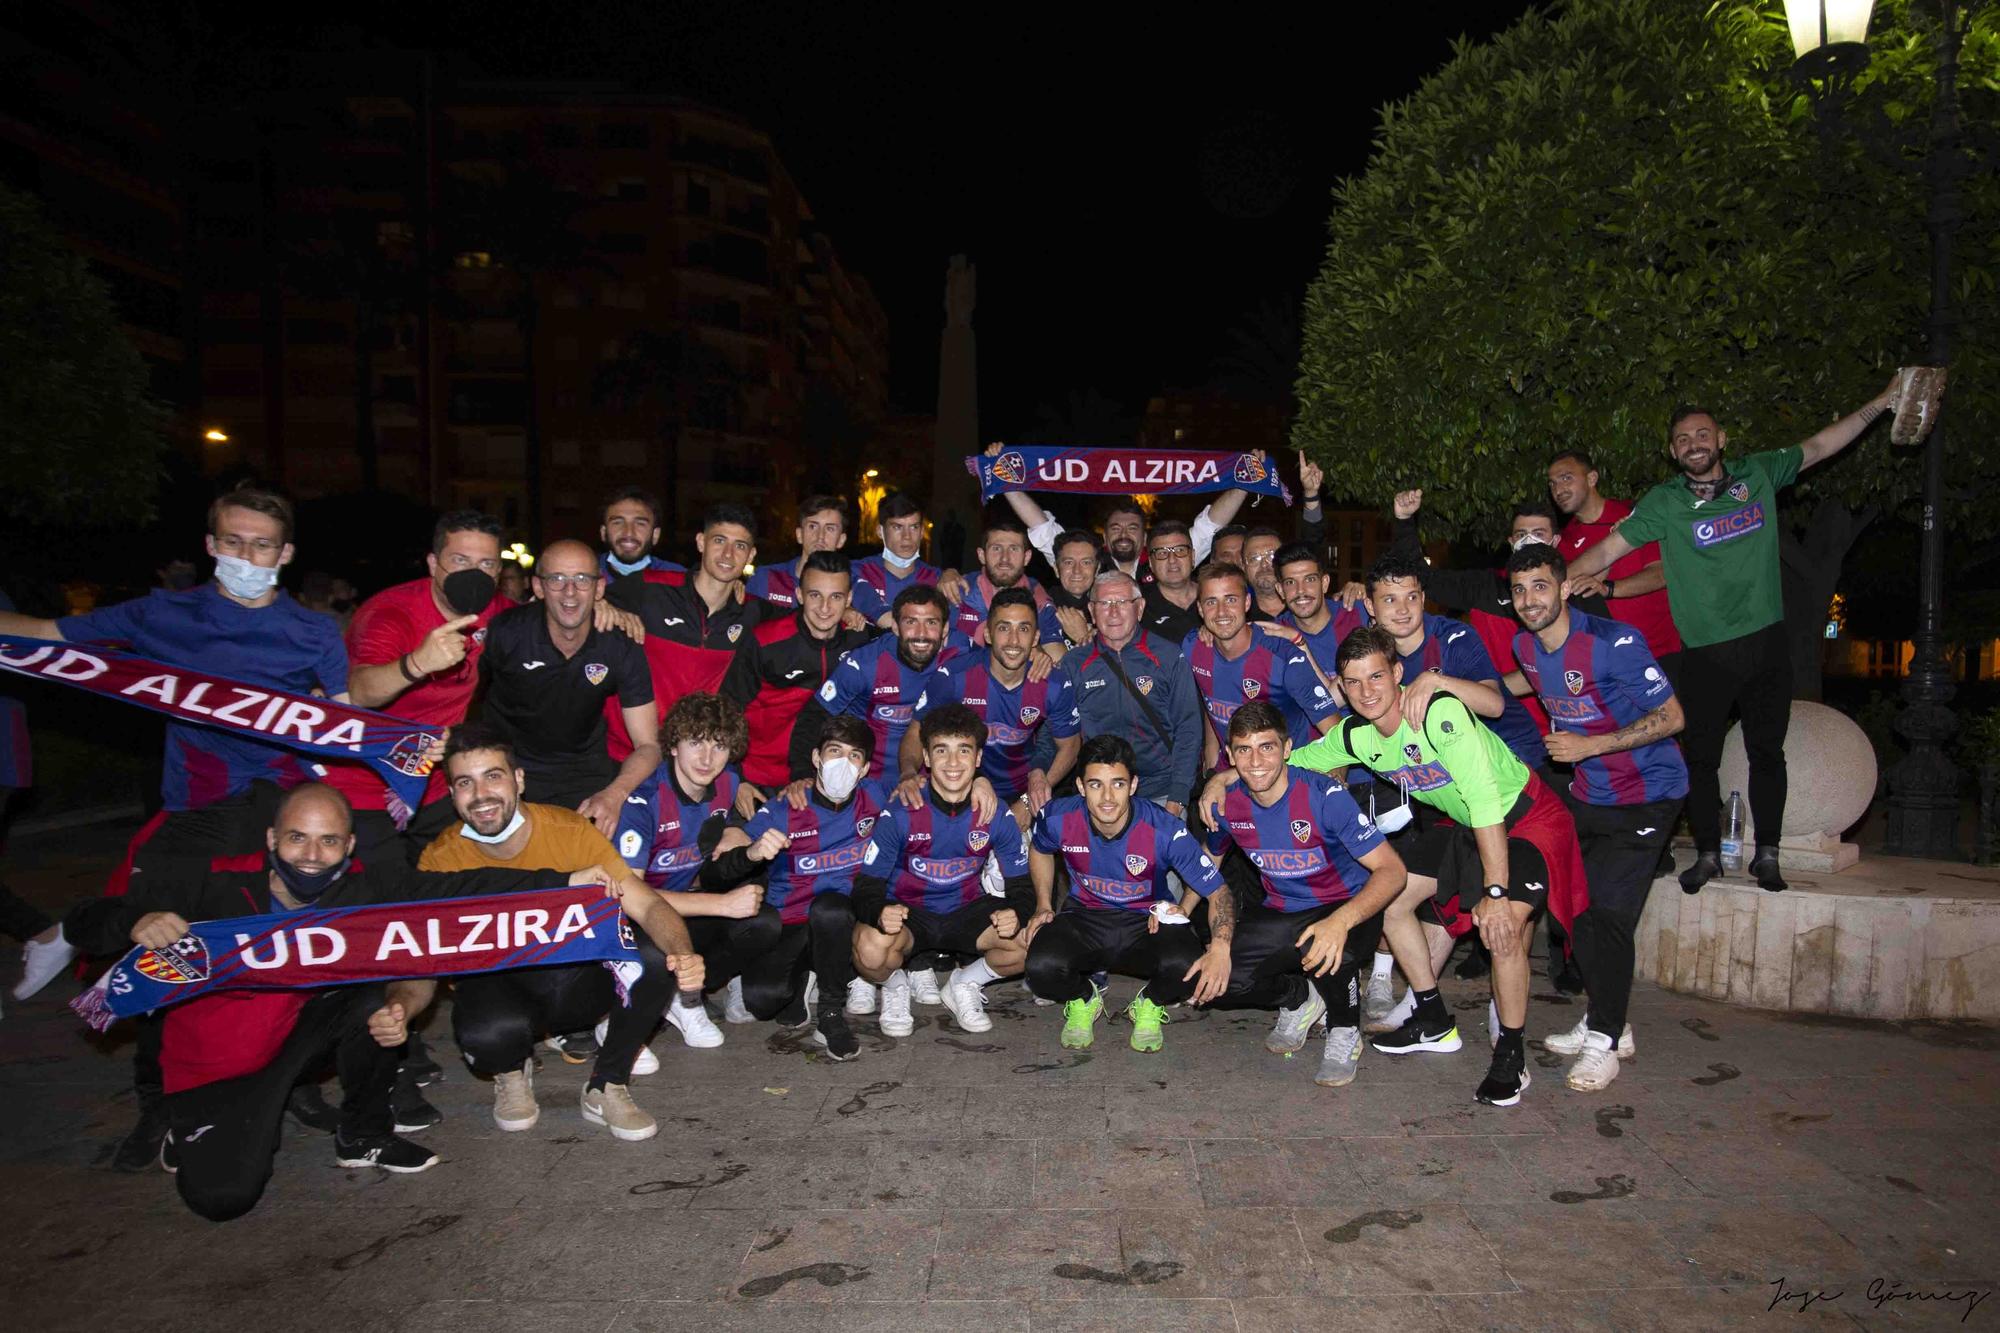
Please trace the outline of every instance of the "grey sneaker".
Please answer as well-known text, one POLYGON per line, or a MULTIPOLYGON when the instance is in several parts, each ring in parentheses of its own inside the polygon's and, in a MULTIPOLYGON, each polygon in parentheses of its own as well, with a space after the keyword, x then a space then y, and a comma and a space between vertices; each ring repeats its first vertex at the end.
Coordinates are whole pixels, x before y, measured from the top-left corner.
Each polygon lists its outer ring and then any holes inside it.
POLYGON ((1349 1085, 1356 1076, 1361 1049, 1361 1031, 1356 1027, 1328 1028, 1323 1050, 1322 1059, 1314 1080, 1319 1086, 1336 1087, 1349 1085))
POLYGON ((1363 1026, 1370 1031, 1392 1031, 1395 1024, 1383 1025, 1395 1006, 1394 977, 1393 972, 1377 975, 1371 974, 1367 981, 1363 997, 1362 1016, 1363 1026))
POLYGON ((1324 1019, 1326 1012, 1325 1002, 1316 988, 1308 983, 1306 1002, 1296 1008, 1279 1008, 1276 1022, 1265 1042, 1267 1050, 1279 1054, 1292 1054, 1302 1048, 1314 1027, 1324 1019))

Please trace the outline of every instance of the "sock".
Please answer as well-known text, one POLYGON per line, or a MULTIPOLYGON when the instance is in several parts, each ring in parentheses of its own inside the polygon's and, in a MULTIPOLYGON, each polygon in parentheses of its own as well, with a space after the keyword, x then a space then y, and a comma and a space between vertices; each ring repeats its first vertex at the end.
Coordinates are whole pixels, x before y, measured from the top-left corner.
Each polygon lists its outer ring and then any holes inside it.
POLYGON ((1496 1054, 1504 1052, 1525 1059, 1524 1042, 1524 1027, 1506 1027, 1503 1022, 1499 1030, 1499 1038, 1495 1048, 1496 1054))
POLYGON ((1416 990, 1412 988, 1411 994, 1415 996, 1414 1013, 1428 1018, 1438 1018, 1445 1017, 1439 990, 1436 986, 1425 990, 1416 990))
POLYGON ((981 957, 956 969, 956 977, 960 982, 981 986, 1001 978, 995 970, 981 957))
POLYGON ((703 994, 700 989, 690 988, 685 988, 677 991, 675 1002, 677 1007, 689 1009, 701 1008, 703 1004, 703 994))
POLYGON ((1379 951, 1374 956, 1372 974, 1373 978, 1386 978, 1391 974, 1394 968, 1394 957, 1392 953, 1379 951))

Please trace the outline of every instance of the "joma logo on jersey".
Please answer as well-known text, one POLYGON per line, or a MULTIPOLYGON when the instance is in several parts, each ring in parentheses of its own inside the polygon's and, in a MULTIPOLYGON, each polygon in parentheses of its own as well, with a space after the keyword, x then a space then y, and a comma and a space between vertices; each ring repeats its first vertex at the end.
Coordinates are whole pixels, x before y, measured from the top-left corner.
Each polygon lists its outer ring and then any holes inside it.
POLYGON ((1760 530, 1765 522, 1764 505, 1757 503, 1718 518, 1695 521, 1691 527, 1696 547, 1705 548, 1717 545, 1760 530))

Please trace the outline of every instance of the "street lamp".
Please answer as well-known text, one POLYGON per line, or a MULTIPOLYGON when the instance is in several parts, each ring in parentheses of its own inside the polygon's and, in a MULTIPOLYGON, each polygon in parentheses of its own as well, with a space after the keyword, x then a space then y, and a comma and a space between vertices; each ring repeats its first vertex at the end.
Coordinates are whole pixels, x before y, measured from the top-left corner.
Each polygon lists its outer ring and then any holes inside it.
POLYGON ((203 439, 210 443, 220 444, 228 442, 230 437, 224 429, 212 425, 203 432, 203 439))
MULTIPOLYGON (((1905 705, 1895 727, 1910 743, 1909 752, 1890 769, 1885 851, 1892 854, 1956 859, 1960 775, 1943 745, 1957 728, 1949 704, 1955 692, 1942 630, 1943 560, 1942 497, 1946 431, 1941 420, 1925 440, 1921 492, 1919 616, 1912 659, 1901 689, 1905 705)), ((1957 63, 1964 36, 1959 0, 1936 0, 1941 21, 1935 91, 1922 168, 1926 190, 1926 227, 1931 243, 1931 296, 1925 334, 1927 365, 1949 366, 1952 328, 1951 251, 1963 216, 1961 185, 1968 172, 1956 92, 1957 63)), ((1797 56, 1794 72, 1804 80, 1820 80, 1815 109, 1825 129, 1841 117, 1853 76, 1867 64, 1866 25, 1873 4, 1862 0, 1788 0, 1786 10, 1797 56)), ((1865 138, 1872 132, 1866 125, 1848 127, 1865 138)))

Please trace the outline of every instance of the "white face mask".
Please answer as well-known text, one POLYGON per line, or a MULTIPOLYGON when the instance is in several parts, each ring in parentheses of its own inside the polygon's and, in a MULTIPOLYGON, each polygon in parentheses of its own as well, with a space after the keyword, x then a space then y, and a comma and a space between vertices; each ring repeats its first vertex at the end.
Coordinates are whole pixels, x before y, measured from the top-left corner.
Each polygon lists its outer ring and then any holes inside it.
MULTIPOLYGON (((1408 826, 1413 818, 1413 808, 1409 805, 1406 791, 1401 804, 1388 811, 1374 814, 1373 819, 1378 830, 1385 834, 1393 834, 1408 826)), ((1371 810, 1373 807, 1373 799, 1371 795, 1371 810)))
POLYGON ((239 557, 224 554, 216 556, 216 578, 226 592, 233 597, 245 600, 254 600, 268 594, 278 583, 279 571, 277 566, 261 566, 239 557))
POLYGON ((517 805, 513 818, 501 831, 494 835, 485 835, 480 833, 469 824, 461 824, 461 836, 484 845, 497 845, 511 838, 526 822, 524 814, 517 805))
POLYGON ((843 756, 822 762, 817 769, 817 786, 822 795, 836 803, 844 801, 854 792, 860 777, 860 769, 849 759, 843 756))
POLYGON ((898 556, 885 545, 883 549, 883 557, 886 564, 899 571, 906 570, 912 567, 916 562, 918 558, 915 554, 906 559, 898 556))
POLYGON ((1518 551, 1531 544, 1548 544, 1541 538, 1531 533, 1523 533, 1511 539, 1510 545, 1512 550, 1518 551))

